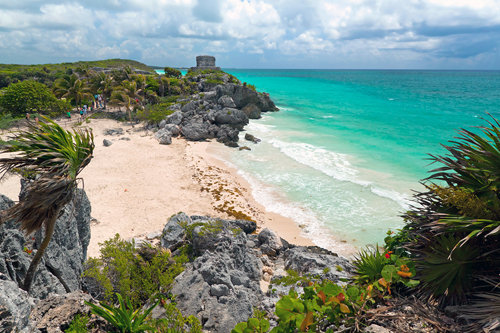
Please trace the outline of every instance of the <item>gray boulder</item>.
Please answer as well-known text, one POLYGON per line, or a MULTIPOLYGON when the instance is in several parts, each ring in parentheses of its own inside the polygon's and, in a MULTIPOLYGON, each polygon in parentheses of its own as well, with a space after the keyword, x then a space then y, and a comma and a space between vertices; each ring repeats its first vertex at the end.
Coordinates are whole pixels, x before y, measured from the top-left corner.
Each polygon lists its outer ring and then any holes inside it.
POLYGON ((103 142, 103 146, 108 147, 112 145, 113 143, 110 141, 106 139, 104 139, 103 142))
POLYGON ((164 128, 169 132, 170 132, 172 137, 176 137, 179 136, 180 132, 180 130, 178 126, 173 124, 166 124, 164 128))
POLYGON ((215 89, 217 95, 217 99, 225 95, 231 97, 236 105, 236 107, 240 109, 244 107, 249 104, 253 104, 257 106, 261 111, 276 111, 278 110, 274 104, 270 99, 268 94, 264 93, 260 94, 253 90, 245 86, 230 83, 223 85, 218 85, 215 89))
POLYGON ((168 125, 169 124, 180 125, 182 121, 183 117, 182 112, 178 111, 175 112, 166 117, 166 121, 168 125))
POLYGON ((181 111, 184 112, 193 111, 191 110, 196 110, 200 104, 200 102, 198 101, 192 101, 188 103, 181 107, 181 111))
POLYGON ((348 278, 354 270, 353 266, 347 258, 339 257, 337 254, 322 248, 315 246, 301 247, 303 246, 298 246, 286 250, 283 254, 283 257, 285 261, 285 269, 291 269, 301 273, 319 274, 332 281, 338 282, 340 278, 348 278), (325 274, 324 272, 325 268, 329 271, 325 274), (337 268, 339 267, 343 268, 340 270, 337 268))
POLYGON ((239 146, 237 142, 231 141, 226 141, 228 142, 224 142, 224 146, 225 145, 232 148, 238 148, 239 146))
POLYGON ((210 123, 202 121, 204 120, 198 116, 192 118, 181 126, 181 133, 187 140, 194 141, 200 141, 209 138, 210 134, 209 129, 210 123))
MULTIPOLYGON (((215 91, 211 91, 206 93, 205 93, 203 97, 203 101, 211 103, 215 103, 217 100, 217 93, 215 91)), ((234 101, 233 102, 234 104, 234 101)))
POLYGON ((222 96, 218 99, 218 104, 224 107, 233 108, 237 107, 232 98, 226 95, 222 96))
POLYGON ((165 134, 160 138, 159 143, 163 145, 170 145, 172 142, 171 134, 169 133, 167 134, 165 134))
POLYGON ((184 244, 185 240, 185 229, 180 224, 184 224, 187 226, 192 224, 193 222, 189 216, 184 213, 179 213, 179 214, 172 216, 164 227, 160 241, 163 248, 170 249, 172 252, 176 249, 184 244))
POLYGON ((124 132, 123 128, 115 128, 113 129, 104 129, 103 131, 103 135, 108 135, 113 136, 122 135, 124 132))
POLYGON ((255 142, 253 143, 257 143, 261 141, 261 140, 252 135, 248 133, 246 133, 245 136, 245 140, 255 142))
POLYGON ((243 231, 239 228, 231 228, 228 222, 220 219, 217 220, 212 220, 204 222, 203 221, 204 225, 200 226, 196 226, 193 230, 192 235, 192 242, 193 250, 196 255, 200 255, 206 251, 213 251, 217 246, 221 242, 225 240, 229 240, 243 231))
POLYGON ((262 264, 260 260, 249 252, 246 245, 247 238, 245 233, 241 233, 235 237, 221 239, 212 252, 206 252, 195 260, 192 265, 177 277, 171 292, 177 295, 176 300, 177 306, 184 315, 195 315, 203 325, 203 330, 224 333, 229 333, 237 323, 248 320, 262 295, 259 284, 262 264))
POLYGON ((161 120, 159 124, 158 123, 158 127, 161 129, 166 127, 165 126, 167 123, 165 119, 161 120))
POLYGON ((247 104, 246 106, 242 108, 242 111, 246 114, 249 119, 259 119, 261 116, 261 110, 254 104, 247 104))
POLYGON ((261 244, 261 250, 263 254, 275 256, 283 247, 283 243, 282 245, 281 239, 276 232, 268 228, 266 228, 260 232, 258 238, 261 244))
POLYGON ((245 113, 241 110, 236 109, 232 108, 223 108, 222 110, 214 111, 210 111, 209 115, 209 119, 210 119, 212 123, 219 125, 227 124, 239 130, 242 130, 244 126, 248 124, 249 120, 245 113))
POLYGON ((238 136, 239 132, 237 129, 236 129, 228 125, 222 125, 217 132, 217 141, 220 142, 224 143, 230 141, 238 142, 239 138, 238 136))
MULTIPOLYGON (((35 304, 33 299, 29 297, 28 293, 18 287, 17 283, 7 280, 0 280, 0 332, 18 332, 23 330, 28 326, 30 313, 35 304)), ((1 278, 6 278, 2 274, 1 278)))

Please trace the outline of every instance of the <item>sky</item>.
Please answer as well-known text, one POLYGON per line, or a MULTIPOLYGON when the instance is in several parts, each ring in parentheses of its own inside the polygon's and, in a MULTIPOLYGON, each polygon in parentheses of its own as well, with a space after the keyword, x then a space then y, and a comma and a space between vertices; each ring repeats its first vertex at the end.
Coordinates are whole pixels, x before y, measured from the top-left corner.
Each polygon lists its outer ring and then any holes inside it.
POLYGON ((36 64, 119 58, 138 60, 149 65, 180 67, 196 66, 195 57, 202 54, 214 55, 221 68, 377 69, 489 69, 500 70, 500 0, 72 0, 0 0, 0 63, 36 64))

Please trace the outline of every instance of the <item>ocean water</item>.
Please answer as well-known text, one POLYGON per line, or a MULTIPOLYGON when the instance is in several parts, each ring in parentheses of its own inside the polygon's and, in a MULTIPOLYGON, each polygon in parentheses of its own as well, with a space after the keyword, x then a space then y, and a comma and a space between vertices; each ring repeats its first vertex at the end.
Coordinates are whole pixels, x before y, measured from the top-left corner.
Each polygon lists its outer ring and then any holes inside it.
POLYGON ((445 150, 440 146, 456 134, 455 129, 483 124, 487 112, 500 118, 500 71, 353 71, 319 70, 244 70, 228 69, 226 71, 268 93, 279 108, 280 112, 264 113, 262 119, 251 121, 245 130, 263 140, 258 145, 243 140, 244 133, 240 133, 240 145, 248 145, 252 151, 240 151, 216 144, 212 145, 211 153, 237 168, 252 186, 254 197, 270 211, 292 218, 296 223, 307 225, 303 233, 317 244, 339 252, 353 246, 362 247, 368 244, 382 243, 387 231, 397 229, 404 224, 400 216, 408 207, 414 190, 422 189, 419 181, 427 176, 430 167, 427 154, 444 154, 445 150))

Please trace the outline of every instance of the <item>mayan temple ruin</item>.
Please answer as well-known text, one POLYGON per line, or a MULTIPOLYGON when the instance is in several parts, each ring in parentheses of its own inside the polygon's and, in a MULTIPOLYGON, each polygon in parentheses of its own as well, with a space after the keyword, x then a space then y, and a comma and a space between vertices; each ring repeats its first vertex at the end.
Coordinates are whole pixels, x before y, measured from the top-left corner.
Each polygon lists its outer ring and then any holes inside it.
POLYGON ((196 57, 197 66, 195 67, 191 67, 191 70, 195 71, 198 70, 204 70, 208 69, 217 70, 221 70, 221 68, 214 65, 216 60, 214 56, 205 55, 201 55, 196 57))

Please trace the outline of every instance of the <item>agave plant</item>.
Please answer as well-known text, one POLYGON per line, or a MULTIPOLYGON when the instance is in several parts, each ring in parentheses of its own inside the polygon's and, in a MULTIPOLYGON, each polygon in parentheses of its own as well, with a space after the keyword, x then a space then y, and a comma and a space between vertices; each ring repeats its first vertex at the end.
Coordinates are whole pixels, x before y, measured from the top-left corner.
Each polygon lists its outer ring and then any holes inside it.
POLYGON ((11 141, 4 145, 0 146, 0 154, 9 153, 8 157, 0 158, 0 180, 7 172, 18 169, 38 176, 26 186, 26 198, 5 211, 5 216, 0 220, 0 224, 9 219, 16 219, 20 224, 20 229, 29 234, 45 227, 45 236, 37 251, 26 274, 23 289, 29 292, 38 265, 51 239, 57 219, 63 207, 72 200, 77 186, 77 178, 81 171, 90 163, 94 147, 93 134, 88 130, 76 130, 72 133, 63 129, 59 125, 47 118, 41 116, 42 120, 39 125, 28 123, 28 130, 19 132, 11 141))
POLYGON ((376 281, 382 277, 382 271, 385 265, 389 263, 389 259, 385 255, 379 251, 378 246, 373 249, 368 248, 366 249, 362 249, 355 255, 355 259, 353 263, 356 268, 355 271, 355 280, 358 284, 369 283, 376 281))
POLYGON ((117 293, 116 295, 119 302, 119 307, 114 307, 101 302, 99 306, 86 301, 84 303, 91 307, 93 313, 101 317, 116 328, 121 333, 141 333, 147 331, 152 331, 156 329, 149 325, 145 324, 145 320, 152 311, 159 303, 159 300, 149 308, 142 314, 140 314, 140 309, 134 309, 127 295, 125 302, 121 295, 117 293))
POLYGON ((450 153, 445 156, 431 156, 431 161, 442 165, 431 171, 432 175, 423 181, 428 191, 416 194, 415 198, 418 203, 404 216, 409 223, 409 242, 405 245, 407 249, 415 258, 420 271, 422 283, 417 291, 426 300, 438 301, 441 305, 466 302, 468 293, 484 284, 484 279, 488 278, 498 282, 500 271, 500 257, 497 244, 500 238, 500 125, 493 117, 487 126, 479 126, 479 134, 462 128, 458 136, 448 145, 442 145, 450 153))

